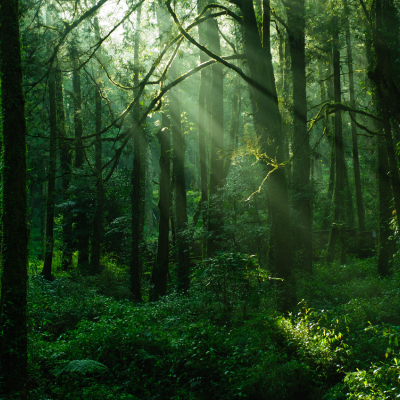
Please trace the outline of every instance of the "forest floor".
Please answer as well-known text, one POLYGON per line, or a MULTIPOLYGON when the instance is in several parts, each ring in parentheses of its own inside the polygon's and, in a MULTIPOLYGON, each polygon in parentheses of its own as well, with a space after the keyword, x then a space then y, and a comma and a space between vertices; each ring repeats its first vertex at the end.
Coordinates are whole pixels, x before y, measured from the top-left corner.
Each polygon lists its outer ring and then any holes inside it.
POLYGON ((282 315, 274 310, 274 283, 267 282, 252 293, 227 304, 227 297, 235 299, 227 286, 221 287, 204 283, 204 272, 194 271, 191 291, 188 296, 172 294, 157 302, 135 305, 130 302, 126 272, 110 264, 97 277, 79 277, 57 272, 54 282, 47 282, 32 269, 29 281, 29 358, 31 399, 125 399, 236 399, 245 398, 257 400, 292 399, 400 399, 400 272, 396 271, 392 277, 383 279, 378 276, 375 258, 364 260, 353 259, 346 265, 331 265, 315 264, 313 277, 298 274, 297 294, 300 301, 297 313, 282 315))

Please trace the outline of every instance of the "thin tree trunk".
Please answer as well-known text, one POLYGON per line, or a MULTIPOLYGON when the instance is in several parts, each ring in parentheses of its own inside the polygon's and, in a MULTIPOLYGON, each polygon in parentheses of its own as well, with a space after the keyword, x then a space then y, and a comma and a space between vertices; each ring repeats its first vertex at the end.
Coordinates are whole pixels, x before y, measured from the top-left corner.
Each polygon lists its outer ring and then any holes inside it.
MULTIPOLYGON (((185 156, 184 139, 181 122, 181 114, 179 93, 177 88, 173 88, 169 94, 169 107, 171 124, 171 128, 173 144, 173 171, 174 177, 176 229, 175 227, 177 246, 177 279, 178 277, 177 288, 178 292, 187 293, 190 284, 189 273, 189 243, 184 232, 187 227, 188 220, 187 215, 186 185, 185 180, 185 156)), ((171 66, 170 74, 172 79, 178 78, 177 69, 177 60, 176 58, 171 66)))
MULTIPOLYGON (((358 221, 358 226, 360 231, 365 231, 365 215, 363 206, 361 184, 359 160, 358 153, 357 134, 357 130, 355 122, 356 118, 355 114, 351 113, 352 148, 354 177, 355 183, 356 201, 358 221)), ((351 42, 350 30, 348 18, 345 21, 345 26, 347 50, 347 58, 349 81, 350 103, 350 107, 355 108, 354 80, 352 51, 351 42)))
MULTIPOLYGON (((202 212, 203 230, 207 232, 207 217, 208 195, 207 157, 206 142, 206 134, 205 130, 206 124, 206 98, 207 86, 209 78, 209 71, 206 69, 202 69, 200 75, 199 103, 198 116, 199 151, 200 171, 200 183, 201 197, 199 205, 199 211, 195 214, 197 219, 199 218, 200 212, 202 212)), ((206 45, 206 38, 204 26, 200 24, 199 29, 199 44, 206 45)), ((198 12, 200 13, 204 9, 205 1, 198 1, 198 12)), ((204 52, 200 52, 200 63, 206 62, 207 58, 204 52)), ((197 224, 197 222, 194 215, 192 225, 194 228, 197 224)))
POLYGON ((50 127, 49 154, 48 183, 47 197, 46 214, 46 237, 45 241, 46 245, 44 264, 42 274, 46 280, 52 280, 52 265, 54 242, 54 221, 55 199, 55 186, 56 164, 56 153, 57 121, 56 83, 56 76, 55 71, 51 70, 49 76, 48 90, 49 94, 49 123, 50 127))
POLYGON ((312 272, 312 218, 310 176, 310 158, 309 137, 307 133, 307 107, 306 84, 305 36, 305 13, 304 0, 293 0, 288 3, 287 13, 288 17, 290 52, 291 52, 293 84, 293 113, 294 119, 293 142, 293 151, 294 155, 293 164, 293 172, 292 187, 294 191, 293 202, 294 211, 293 218, 294 248, 297 253, 297 258, 300 268, 308 272, 312 272))
POLYGON ((169 225, 170 203, 170 123, 166 114, 162 112, 162 128, 158 134, 158 138, 160 145, 160 178, 159 187, 160 185, 158 206, 159 210, 159 232, 157 252, 157 256, 152 278, 154 285, 153 293, 151 293, 151 300, 155 301, 166 294, 169 263, 169 225))
MULTIPOLYGON (((336 110, 335 115, 335 131, 334 143, 335 145, 335 177, 334 200, 334 215, 328 247, 327 262, 330 263, 334 261, 337 240, 341 238, 342 249, 341 253, 342 257, 341 262, 343 263, 345 255, 343 247, 343 236, 342 234, 344 226, 344 201, 343 197, 344 193, 344 155, 343 146, 342 123, 341 110, 336 110)), ((332 25, 336 27, 333 34, 333 57, 334 79, 334 96, 335 103, 341 103, 340 70, 340 63, 339 40, 338 21, 336 16, 332 25)))
MULTIPOLYGON (((67 137, 65 121, 65 116, 63 92, 62 75, 61 73, 56 73, 56 88, 57 110, 57 118, 58 134, 60 137, 59 145, 60 151, 60 170, 62 177, 62 190, 63 202, 66 203, 70 197, 68 191, 71 180, 72 164, 72 150, 66 138, 67 137)), ((62 268, 65 272, 70 269, 72 265, 72 216, 69 207, 65 207, 63 210, 63 228, 62 237, 63 241, 62 264, 62 268)))
POLYGON ((39 259, 44 261, 45 251, 45 243, 46 225, 46 221, 47 187, 45 180, 47 176, 47 171, 45 158, 43 156, 41 163, 42 169, 41 167, 42 177, 41 194, 40 217, 40 237, 42 238, 41 249, 39 259))
MULTIPOLYGON (((83 159, 84 155, 82 138, 83 132, 82 109, 81 81, 81 74, 80 70, 74 69, 72 78, 73 82, 73 95, 74 117, 74 128, 76 141, 75 142, 75 158, 74 165, 75 169, 80 169, 83 165, 83 159)), ((75 68, 77 68, 79 63, 77 59, 77 52, 74 47, 70 55, 74 58, 74 64, 75 68)))
MULTIPOLYGON (((132 173, 132 253, 130 273, 131 275, 131 292, 134 300, 137 302, 142 302, 141 285, 141 280, 142 262, 140 252, 140 246, 143 241, 143 237, 145 205, 145 146, 142 130, 136 125, 139 118, 139 108, 135 107, 132 115, 135 126, 134 145, 134 157, 132 173)), ((134 76, 134 86, 138 86, 139 82, 139 57, 140 35, 141 11, 141 5, 137 11, 134 53, 134 63, 135 67, 134 76)))
MULTIPOLYGON (((223 185, 223 175, 224 162, 222 156, 224 148, 224 133, 223 108, 224 104, 223 97, 223 69, 221 64, 215 63, 212 67, 211 73, 212 77, 211 90, 211 112, 210 137, 211 141, 210 152, 210 164, 209 199, 208 226, 207 255, 210 257, 214 255, 217 250, 221 250, 223 229, 223 222, 222 203, 219 197, 219 191, 223 185)), ((208 41, 210 50, 215 54, 220 55, 221 53, 220 42, 217 21, 211 19, 207 30, 208 41)))
MULTIPOLYGON (((89 242, 90 230, 85 209, 86 207, 85 200, 78 196, 77 202, 78 210, 76 220, 75 236, 78 252, 78 266, 81 271, 88 272, 89 270, 89 242)), ((81 83, 81 75, 80 70, 73 70, 73 86, 74 94, 73 98, 74 110, 74 126, 76 142, 75 143, 75 160, 74 167, 79 170, 83 168, 84 153, 82 137, 83 133, 82 106, 81 83)), ((72 54, 73 57, 77 57, 77 53, 76 49, 73 49, 72 54)), ((75 66, 78 66, 78 60, 74 59, 75 66)))
POLYGON ((1 268, 1 284, 0 323, 2 331, 0 345, 0 375, 2 379, 2 388, 4 396, 15 395, 19 392, 22 399, 27 397, 26 383, 28 378, 27 363, 27 282, 28 244, 27 219, 26 136, 25 103, 22 84, 22 74, 18 0, 3 0, 1 4, 0 21, 1 82, 2 110, 3 166, 2 173, 3 191, 2 216, 3 234, 1 268))
MULTIPOLYGON (((102 143, 100 135, 96 140, 95 145, 95 168, 97 181, 96 184, 96 206, 93 223, 93 228, 91 246, 91 255, 90 259, 91 265, 91 274, 98 274, 100 271, 101 243, 103 235, 103 220, 104 198, 104 186, 102 176, 102 143)), ((101 94, 98 87, 95 87, 95 127, 96 133, 101 131, 102 125, 102 118, 101 111, 102 113, 101 94)), ((95 36, 97 41, 100 39, 100 35, 98 19, 97 16, 94 20, 95 36)), ((101 47, 97 52, 97 56, 101 58, 101 47)), ((100 68, 97 73, 97 79, 100 75, 100 68)))

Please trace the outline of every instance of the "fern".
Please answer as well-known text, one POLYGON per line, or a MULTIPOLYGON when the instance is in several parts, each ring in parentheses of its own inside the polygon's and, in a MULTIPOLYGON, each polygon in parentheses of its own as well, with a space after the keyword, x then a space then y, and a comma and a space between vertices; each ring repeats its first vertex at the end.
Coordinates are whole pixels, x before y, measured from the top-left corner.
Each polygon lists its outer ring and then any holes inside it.
POLYGON ((75 372, 82 374, 98 372, 102 372, 108 369, 105 365, 99 362, 93 360, 87 359, 81 360, 73 360, 64 366, 57 369, 53 371, 54 376, 59 376, 64 373, 75 372))

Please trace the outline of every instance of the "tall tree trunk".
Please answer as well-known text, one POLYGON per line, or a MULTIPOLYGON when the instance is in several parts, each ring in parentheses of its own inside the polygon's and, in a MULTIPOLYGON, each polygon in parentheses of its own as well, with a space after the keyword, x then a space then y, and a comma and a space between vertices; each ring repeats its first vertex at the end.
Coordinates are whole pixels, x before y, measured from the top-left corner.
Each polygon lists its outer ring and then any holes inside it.
POLYGON ((1 285, 0 322, 2 333, 0 344, 0 376, 2 376, 2 391, 7 396, 21 392, 21 398, 26 398, 27 394, 25 386, 28 378, 27 367, 27 322, 26 318, 27 306, 27 274, 28 252, 27 213, 26 144, 25 140, 26 134, 25 105, 22 83, 21 51, 20 40, 18 0, 3 0, 1 4, 0 21, 1 82, 3 138, 3 167, 2 171, 3 193, 2 215, 3 235, 1 264, 1 285))
POLYGON ((260 140, 261 150, 266 156, 264 162, 268 176, 268 198, 271 220, 272 241, 274 250, 274 264, 275 274, 284 281, 279 282, 280 287, 279 308, 285 310, 292 308, 296 302, 295 284, 292 272, 293 258, 293 248, 291 232, 291 225, 289 203, 285 172, 283 168, 273 169, 274 159, 280 164, 284 159, 282 140, 281 116, 279 112, 278 102, 271 56, 269 45, 269 30, 270 18, 268 1, 263 1, 263 41, 260 40, 252 2, 248 0, 244 0, 239 4, 243 15, 244 37, 244 49, 247 58, 250 75, 253 79, 263 85, 267 94, 256 89, 252 90, 254 97, 253 101, 256 107, 253 115, 256 132, 260 140))
MULTIPOLYGON (((56 89, 57 111, 57 118, 58 134, 60 138, 59 142, 60 154, 60 170, 62 178, 62 190, 63 202, 66 203, 70 197, 68 191, 71 180, 72 164, 72 150, 66 138, 67 137, 65 121, 65 116, 63 92, 62 74, 59 71, 56 75, 56 89)), ((72 267, 72 216, 68 207, 64 207, 63 212, 63 227, 62 238, 63 242, 62 263, 62 268, 65 272, 72 267)))
MULTIPOLYGON (((282 111, 286 112, 289 107, 289 95, 290 61, 290 49, 289 42, 285 34, 285 30, 281 30, 279 36, 279 53, 280 75, 280 84, 283 95, 283 101, 281 105, 282 111)), ((291 124, 288 123, 288 117, 283 117, 282 120, 283 143, 284 149, 284 158, 288 161, 290 157, 290 153, 289 149, 291 141, 291 124)), ((292 166, 291 164, 287 167, 286 171, 288 186, 291 182, 292 170, 292 166)))
POLYGON ((237 150, 240 116, 240 109, 241 105, 240 96, 240 77, 237 75, 234 82, 234 89, 232 97, 230 124, 228 139, 225 152, 226 154, 224 162, 223 179, 224 184, 227 178, 232 162, 232 157, 235 150, 237 150))
POLYGON ((40 236, 42 240, 40 252, 39 259, 44 261, 45 251, 45 244, 46 222, 46 200, 47 196, 46 194, 47 188, 46 181, 47 174, 46 161, 44 156, 41 161, 41 173, 42 173, 41 177, 42 181, 41 190, 40 216, 40 236))
POLYGON ((375 49, 377 61, 377 67, 375 73, 375 83, 377 84, 378 94, 382 109, 385 138, 389 163, 390 175, 398 223, 400 221, 399 217, 400 211, 400 184, 396 157, 394 149, 390 123, 390 116, 394 116, 400 124, 400 109, 400 105, 396 103, 397 109, 394 108, 393 101, 400 102, 400 94, 392 78, 391 69, 391 52, 388 44, 388 40, 391 36, 390 32, 387 32, 384 22, 388 19, 387 13, 389 6, 389 0, 377 0, 376 5, 376 28, 375 49))
MULTIPOLYGON (((97 136, 95 144, 95 168, 97 181, 96 184, 96 206, 93 223, 93 227, 91 245, 91 255, 90 259, 91 265, 91 274, 98 274, 100 271, 101 243, 103 235, 103 220, 104 198, 104 187, 102 175, 102 141, 100 136, 97 136)), ((100 88, 95 86, 95 127, 96 133, 100 132, 102 127, 102 114, 101 116, 102 109, 100 88)), ((98 19, 97 16, 94 20, 95 36, 97 41, 100 39, 100 35, 98 19)), ((97 52, 97 56, 101 58, 101 47, 97 52)), ((97 80, 100 76, 100 68, 97 73, 97 80)), ((100 86, 100 82, 98 80, 98 86, 100 86)))
POLYGON ((292 65, 293 87, 293 113, 294 119, 293 142, 293 151, 294 155, 293 164, 293 168, 292 187, 294 192, 293 197, 293 204, 294 210, 293 221, 294 246, 298 259, 299 267, 305 271, 312 272, 312 218, 310 176, 310 158, 309 137, 307 131, 307 107, 306 84, 305 38, 305 13, 304 0, 291 0, 288 4, 287 10, 289 31, 289 39, 292 65))
MULTIPOLYGON (((337 240, 340 238, 342 247, 341 252, 342 257, 341 262, 343 263, 345 255, 345 252, 343 248, 343 243, 344 213, 344 155, 343 145, 342 124, 342 118, 340 110, 336 110, 335 115, 334 131, 335 133, 334 141, 335 147, 335 177, 334 200, 334 218, 331 230, 328 247, 327 260, 329 263, 334 261, 337 240)), ((335 103, 341 103, 340 64, 339 39, 338 19, 334 16, 333 25, 335 28, 333 35, 333 57, 334 79, 334 97, 335 103)))
MULTIPOLYGON (((198 219, 201 211, 202 212, 203 230, 207 231, 207 217, 208 195, 208 190, 207 161, 206 138, 205 127, 206 129, 206 98, 207 86, 209 78, 209 69, 202 69, 200 73, 199 105, 198 114, 198 124, 199 146, 200 176, 200 183, 201 197, 199 205, 199 210, 195 217, 198 219)), ((206 40, 205 29, 203 25, 199 25, 199 43, 205 46, 206 40)), ((198 3, 198 11, 199 13, 204 9, 205 1, 200 0, 198 3)), ((200 52, 200 63, 206 62, 207 58, 204 52, 200 52)), ((193 228, 198 223, 193 216, 193 228)))
MULTIPOLYGON (((177 288, 178 292, 182 292, 187 293, 190 281, 189 276, 189 244, 184 232, 187 227, 188 220, 187 215, 186 185, 185 180, 185 152, 184 139, 181 122, 181 114, 179 93, 177 88, 173 88, 169 94, 169 107, 171 124, 171 128, 173 144, 173 170, 175 185, 175 205, 176 227, 177 253, 177 279, 178 277, 177 288)), ((171 66, 170 74, 172 79, 176 79, 178 76, 177 60, 176 58, 171 66)))
MULTIPOLYGON (((86 201, 78 195, 77 198, 77 205, 78 209, 76 219, 76 225, 75 229, 76 233, 75 237, 76 241, 76 246, 78 250, 78 266, 81 271, 88 272, 89 270, 89 246, 90 226, 89 228, 85 207, 86 209, 86 201)), ((81 74, 79 69, 75 69, 73 72, 73 94, 74 114, 75 146, 75 160, 74 167, 78 170, 83 168, 84 157, 84 153, 82 137, 83 133, 82 106, 81 81, 81 74)), ((75 67, 78 68, 77 50, 74 48, 71 55, 75 58, 75 67)))
MULTIPOLYGON (((170 189, 171 179, 170 168, 171 164, 170 159, 171 140, 170 125, 170 121, 164 109, 161 115, 161 128, 157 135, 160 146, 160 157, 159 162, 160 168, 159 191, 159 200, 158 204, 159 212, 159 225, 158 229, 159 233, 158 239, 157 254, 152 274, 152 281, 153 287, 150 293, 150 300, 155 301, 166 294, 167 288, 167 281, 169 273, 169 238, 170 200, 170 189)), ((170 17, 162 0, 159 0, 159 6, 157 10, 157 19, 158 23, 161 49, 163 47, 165 39, 171 27, 170 17)))
MULTIPOLYGON (((395 242, 389 239, 392 234, 390 227, 390 223, 392 218, 391 203, 393 194, 391 189, 390 174, 386 141, 384 136, 378 136, 376 139, 377 148, 378 180, 378 222, 379 226, 378 243, 378 271, 381 276, 386 276, 390 275, 393 265, 393 256, 395 248, 395 242)), ((374 59, 371 36, 367 32, 366 39, 366 50, 368 62, 371 66, 374 59)), ((379 91, 377 89, 372 91, 372 103, 375 105, 377 114, 383 117, 382 108, 380 101, 379 91)), ((375 129, 378 130, 383 127, 375 121, 375 129)), ((388 122, 385 122, 385 126, 387 127, 388 122)))
MULTIPOLYGON (((142 302, 141 285, 141 281, 142 261, 140 251, 140 246, 143 241, 144 220, 145 210, 145 154, 146 148, 142 130, 136 125, 139 118, 139 106, 134 108, 132 115, 135 127, 134 142, 134 157, 132 173, 132 250, 130 274, 131 274, 131 292, 134 300, 137 302, 142 302)), ((139 56, 140 34, 141 12, 141 5, 137 11, 134 53, 134 63, 135 67, 134 76, 134 86, 138 86, 139 82, 139 56)))
POLYGON ((167 286, 167 281, 169 265, 169 225, 170 203, 170 123, 166 114, 162 112, 162 127, 158 134, 158 138, 160 145, 160 163, 159 200, 158 204, 159 212, 159 232, 157 252, 157 256, 152 278, 154 285, 153 293, 151 295, 151 300, 155 301, 166 294, 167 286))
MULTIPOLYGON (((351 113, 352 148, 354 177, 355 183, 356 201, 358 221, 358 226, 360 231, 365 231, 365 216, 362 198, 360 171, 358 152, 357 135, 357 130, 355 121, 357 116, 353 113, 351 113)), ((355 106, 354 81, 353 64, 350 30, 348 17, 345 21, 345 27, 347 50, 347 60, 349 80, 350 105, 354 110, 355 106)))
MULTIPOLYGON (((56 90, 56 74, 54 70, 51 70, 49 74, 48 88, 49 96, 49 121, 50 129, 49 152, 48 184, 47 194, 46 217, 46 237, 45 241, 46 245, 44 264, 42 274, 46 280, 52 280, 52 265, 54 242, 54 221, 55 199, 55 186, 56 164, 57 157, 56 157, 57 123, 57 113, 56 90)), ((51 26, 51 21, 47 21, 51 26)))
POLYGON ((370 71, 369 76, 376 85, 379 97, 382 103, 382 109, 386 107, 388 113, 400 123, 400 92, 399 88, 396 84, 399 80, 398 75, 400 67, 398 67, 392 58, 397 59, 392 56, 393 51, 399 53, 398 20, 392 0, 377 0, 375 5, 376 25, 373 36, 376 59, 376 67, 374 72, 370 71), (392 69, 395 74, 395 79, 393 79, 392 69), (395 24, 393 27, 393 20, 395 24))
MULTIPOLYGON (((335 116, 330 117, 330 125, 328 116, 326 123, 327 132, 327 136, 330 140, 331 147, 330 160, 330 171, 328 189, 328 200, 332 201, 335 179, 336 160, 335 149, 335 116)), ((328 98, 330 101, 334 100, 334 95, 333 82, 332 78, 327 78, 332 75, 332 56, 331 51, 328 56, 328 59, 326 83, 328 98)))
MULTIPOLYGON (((211 90, 211 111, 210 115, 211 119, 210 132, 211 145, 210 148, 210 172, 209 191, 208 230, 209 234, 207 242, 207 255, 210 257, 214 255, 217 250, 221 250, 223 229, 223 222, 222 203, 219 197, 219 191, 223 185, 223 179, 224 161, 222 155, 224 148, 224 125, 223 116, 224 112, 223 89, 223 69, 221 64, 215 63, 212 67, 211 73, 212 77, 211 90)), ((207 27, 208 44, 211 51, 215 54, 220 55, 221 53, 219 32, 218 31, 218 24, 216 20, 211 20, 207 27)))
POLYGON ((82 108, 81 81, 81 73, 79 69, 77 69, 79 65, 77 51, 74 47, 71 52, 71 55, 74 60, 74 69, 72 77, 73 83, 73 96, 74 118, 75 144, 75 155, 74 168, 78 169, 82 168, 83 164, 84 151, 82 139, 83 131, 82 108))

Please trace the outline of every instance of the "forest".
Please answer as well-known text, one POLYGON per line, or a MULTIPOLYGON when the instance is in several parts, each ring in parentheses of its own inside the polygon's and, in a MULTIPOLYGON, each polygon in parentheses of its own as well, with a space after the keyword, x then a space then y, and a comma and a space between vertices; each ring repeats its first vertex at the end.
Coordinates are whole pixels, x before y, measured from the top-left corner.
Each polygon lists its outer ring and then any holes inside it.
POLYGON ((180 399, 327 400, 400 398, 400 265, 399 261, 400 159, 400 4, 399 0, 100 0, 0 0, 0 189, 1 284, 0 323, 0 399, 43 400, 70 399, 180 399))

